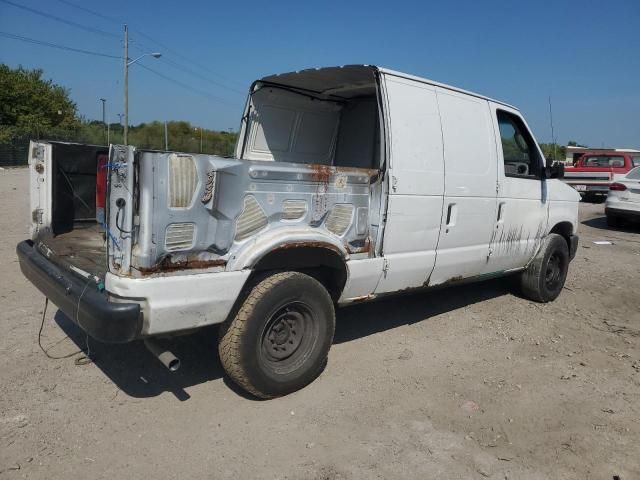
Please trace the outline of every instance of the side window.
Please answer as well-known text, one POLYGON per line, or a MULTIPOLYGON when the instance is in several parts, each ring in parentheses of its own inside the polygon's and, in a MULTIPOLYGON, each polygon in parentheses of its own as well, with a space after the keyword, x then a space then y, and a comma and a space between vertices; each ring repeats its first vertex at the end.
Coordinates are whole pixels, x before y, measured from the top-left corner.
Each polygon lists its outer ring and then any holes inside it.
POLYGON ((504 171, 506 176, 537 179, 541 178, 541 170, 542 164, 538 150, 533 139, 520 118, 504 111, 498 110, 497 117, 501 140, 504 163, 504 171))
POLYGON ((635 167, 640 166, 640 156, 632 156, 632 166, 635 167))
POLYGON ((602 155, 598 156, 588 156, 584 157, 584 167, 602 167, 606 168, 611 167, 624 167, 625 164, 623 156, 613 156, 602 155))

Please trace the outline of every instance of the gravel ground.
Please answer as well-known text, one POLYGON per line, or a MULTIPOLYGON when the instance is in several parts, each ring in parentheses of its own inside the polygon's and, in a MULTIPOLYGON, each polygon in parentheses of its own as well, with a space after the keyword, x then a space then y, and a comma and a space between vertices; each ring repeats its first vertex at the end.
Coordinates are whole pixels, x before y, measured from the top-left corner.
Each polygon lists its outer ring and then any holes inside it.
MULTIPOLYGON (((138 342, 117 347, 90 342, 94 363, 77 366, 72 358, 51 361, 39 349, 36 341, 44 299, 20 274, 14 244, 28 236, 27 170, 0 170, 1 241, 0 248, 0 354, 4 362, 0 372, 0 478, 60 479, 64 478, 317 479, 423 478, 564 479, 640 479, 640 313, 638 307, 640 228, 607 229, 601 204, 582 204, 579 251, 571 266, 565 291, 553 304, 535 304, 517 296, 510 278, 380 301, 339 309, 336 337, 325 373, 308 388, 284 398, 261 402, 245 396, 224 378, 215 347, 216 331, 213 327, 174 342, 174 351, 182 360, 182 370, 170 375, 138 342), (610 240, 613 245, 595 245, 593 240, 610 240)), ((65 355, 83 346, 86 338, 51 304, 44 325, 43 342, 53 355, 65 355)))

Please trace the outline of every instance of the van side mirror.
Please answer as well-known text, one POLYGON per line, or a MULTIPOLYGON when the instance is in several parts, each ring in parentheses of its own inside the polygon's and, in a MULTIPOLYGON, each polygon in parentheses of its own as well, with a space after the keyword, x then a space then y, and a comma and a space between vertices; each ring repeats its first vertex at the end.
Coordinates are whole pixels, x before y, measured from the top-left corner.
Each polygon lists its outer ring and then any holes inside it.
POLYGON ((564 178, 564 167, 565 167, 564 163, 556 161, 555 162, 550 159, 546 159, 546 165, 544 170, 544 174, 545 178, 550 179, 560 179, 564 178))

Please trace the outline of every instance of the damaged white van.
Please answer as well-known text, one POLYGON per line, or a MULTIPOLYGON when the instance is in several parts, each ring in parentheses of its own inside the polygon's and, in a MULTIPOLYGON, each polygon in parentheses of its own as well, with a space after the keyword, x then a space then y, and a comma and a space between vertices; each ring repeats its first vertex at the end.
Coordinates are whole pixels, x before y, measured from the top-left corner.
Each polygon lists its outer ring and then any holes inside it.
POLYGON ((17 245, 21 268, 25 276, 86 333, 103 342, 128 342, 142 338, 168 367, 175 369, 178 361, 154 339, 187 333, 209 324, 219 324, 219 354, 224 368, 233 381, 257 397, 269 398, 290 393, 312 382, 322 371, 333 339, 336 306, 404 291, 511 274, 527 298, 544 303, 555 299, 562 290, 570 261, 576 253, 579 194, 555 178, 562 175, 561 167, 546 167, 541 152, 520 111, 507 104, 439 83, 374 66, 360 65, 308 70, 264 77, 251 85, 234 157, 141 150, 130 146, 103 147, 51 142, 32 142, 30 149, 32 238, 17 245))

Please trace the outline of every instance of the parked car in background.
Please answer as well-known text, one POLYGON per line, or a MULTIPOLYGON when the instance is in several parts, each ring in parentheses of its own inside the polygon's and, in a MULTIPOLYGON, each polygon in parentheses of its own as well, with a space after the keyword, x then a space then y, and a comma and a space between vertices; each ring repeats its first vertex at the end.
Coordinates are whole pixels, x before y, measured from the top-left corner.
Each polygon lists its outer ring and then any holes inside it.
POLYGON ((610 185, 607 200, 605 206, 605 212, 608 226, 620 226, 624 221, 631 220, 640 221, 640 167, 635 167, 625 175, 610 185))
POLYGON ((596 195, 607 195, 610 186, 616 179, 616 177, 624 175, 633 168, 640 165, 640 155, 613 151, 609 153, 597 152, 587 152, 574 162, 573 166, 569 166, 565 167, 564 181, 578 191, 585 200, 594 199, 596 195))

